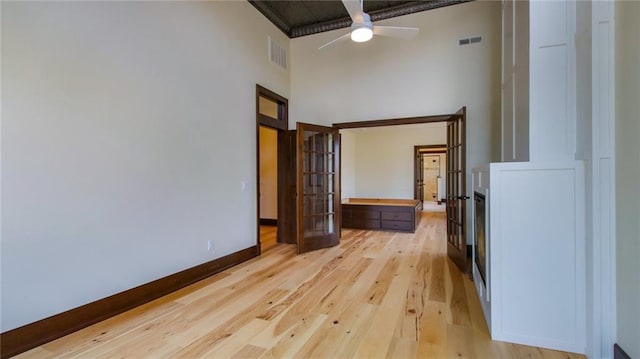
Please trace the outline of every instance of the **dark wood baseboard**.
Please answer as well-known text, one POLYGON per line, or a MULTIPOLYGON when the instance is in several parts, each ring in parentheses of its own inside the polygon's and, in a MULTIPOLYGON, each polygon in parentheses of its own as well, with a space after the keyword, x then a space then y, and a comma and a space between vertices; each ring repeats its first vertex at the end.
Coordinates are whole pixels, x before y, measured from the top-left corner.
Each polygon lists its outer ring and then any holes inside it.
POLYGON ((276 219, 270 219, 260 218, 260 225, 271 226, 277 226, 278 224, 278 220, 276 219))
POLYGON ((256 245, 245 249, 139 286, 64 312, 0 334, 0 358, 8 358, 96 323, 156 299, 208 277, 257 256, 259 251, 256 245))
POLYGON ((631 355, 630 357, 616 342, 614 345, 614 359, 631 359, 631 355))

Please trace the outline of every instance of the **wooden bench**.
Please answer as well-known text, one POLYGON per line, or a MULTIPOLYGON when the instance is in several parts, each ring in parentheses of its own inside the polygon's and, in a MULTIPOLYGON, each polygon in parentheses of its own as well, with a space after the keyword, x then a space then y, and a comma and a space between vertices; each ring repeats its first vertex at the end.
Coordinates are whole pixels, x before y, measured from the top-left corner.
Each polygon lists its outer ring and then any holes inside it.
POLYGON ((361 198, 350 198, 342 201, 342 227, 347 228, 401 231, 410 232, 414 232, 417 227, 421 217, 422 205, 421 201, 413 199, 383 199, 361 198))

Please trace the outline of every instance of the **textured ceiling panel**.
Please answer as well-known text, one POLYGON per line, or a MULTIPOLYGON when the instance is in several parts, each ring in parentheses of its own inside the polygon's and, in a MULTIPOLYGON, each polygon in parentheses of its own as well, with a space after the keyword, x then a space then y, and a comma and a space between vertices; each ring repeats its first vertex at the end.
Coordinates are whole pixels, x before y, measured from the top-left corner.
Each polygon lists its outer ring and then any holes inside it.
MULTIPOLYGON (((300 0, 295 1, 273 0, 247 0, 288 36, 292 38, 348 27, 351 25, 351 20, 341 1, 327 0, 316 1, 300 0)), ((467 2, 473 0, 431 0, 409 1, 392 1, 364 0, 364 11, 370 15, 372 21, 376 21, 409 14, 467 2)))

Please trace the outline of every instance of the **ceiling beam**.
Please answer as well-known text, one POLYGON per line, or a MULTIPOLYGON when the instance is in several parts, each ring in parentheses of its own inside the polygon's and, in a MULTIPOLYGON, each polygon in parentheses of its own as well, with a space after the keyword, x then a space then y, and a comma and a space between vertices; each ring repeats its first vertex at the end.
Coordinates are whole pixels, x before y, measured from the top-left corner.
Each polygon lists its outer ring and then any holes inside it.
POLYGON ((331 126, 334 128, 343 129, 364 128, 373 127, 394 126, 399 125, 420 124, 438 122, 446 122, 453 121, 459 118, 460 114, 445 114, 443 115, 435 115, 415 117, 389 119, 375 120, 363 121, 349 122, 335 123, 331 126))

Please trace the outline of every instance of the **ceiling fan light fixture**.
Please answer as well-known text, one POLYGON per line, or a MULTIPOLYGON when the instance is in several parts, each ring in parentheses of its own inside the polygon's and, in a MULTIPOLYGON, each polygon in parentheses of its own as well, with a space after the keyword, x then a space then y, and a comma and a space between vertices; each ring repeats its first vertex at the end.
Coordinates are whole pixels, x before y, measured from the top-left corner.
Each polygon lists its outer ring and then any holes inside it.
POLYGON ((363 11, 363 0, 341 0, 352 22, 350 32, 346 33, 335 39, 319 47, 319 50, 338 42, 344 41, 350 37, 353 42, 366 42, 372 39, 373 35, 380 36, 406 38, 415 37, 419 31, 419 28, 388 26, 374 26, 369 15, 363 11))
POLYGON ((351 33, 351 37, 352 41, 357 42, 365 42, 370 40, 373 36, 373 32, 371 28, 366 26, 362 26, 354 28, 351 33))

